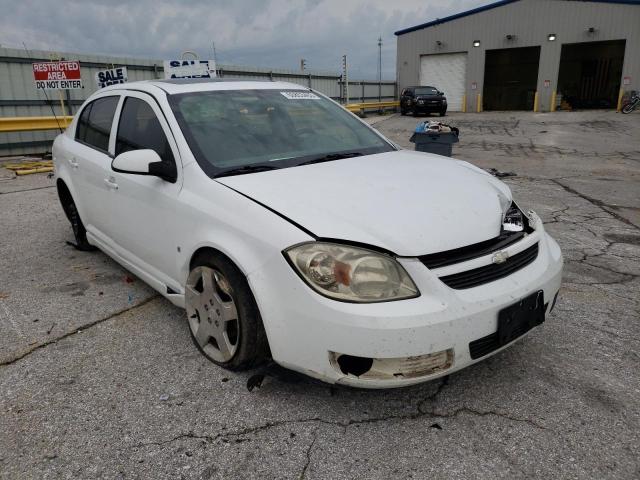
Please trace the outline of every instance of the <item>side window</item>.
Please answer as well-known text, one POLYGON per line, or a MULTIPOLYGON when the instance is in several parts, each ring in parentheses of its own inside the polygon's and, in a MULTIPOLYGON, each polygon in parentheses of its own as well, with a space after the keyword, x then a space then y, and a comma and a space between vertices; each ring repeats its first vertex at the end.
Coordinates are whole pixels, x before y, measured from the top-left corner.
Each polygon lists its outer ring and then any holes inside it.
POLYGON ((119 98, 118 96, 111 96, 97 99, 85 107, 79 119, 76 134, 76 139, 88 145, 96 148, 107 153, 113 119, 119 98))
POLYGON ((93 103, 89 103, 84 109, 78 121, 78 124, 76 130, 76 139, 85 142, 86 134, 88 126, 90 112, 92 107, 93 103))
POLYGON ((162 160, 173 163, 174 159, 169 143, 159 121, 151 107, 148 103, 140 99, 133 97, 127 97, 123 106, 119 122, 116 143, 115 155, 128 151, 140 149, 150 149, 155 151, 160 156, 162 160))

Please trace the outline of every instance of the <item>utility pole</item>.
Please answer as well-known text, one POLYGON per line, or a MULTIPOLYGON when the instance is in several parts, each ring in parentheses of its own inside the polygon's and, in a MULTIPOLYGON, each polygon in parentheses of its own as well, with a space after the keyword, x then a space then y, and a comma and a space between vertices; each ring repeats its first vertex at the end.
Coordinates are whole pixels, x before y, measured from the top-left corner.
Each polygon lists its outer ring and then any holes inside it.
POLYGON ((343 75, 343 79, 344 91, 343 89, 344 94, 345 104, 348 104, 349 100, 349 92, 348 73, 347 56, 346 54, 342 56, 343 75))
POLYGON ((378 70, 379 92, 378 99, 380 103, 381 101, 381 92, 382 70, 382 52, 381 54, 382 46, 382 39, 383 38, 379 37, 378 42, 379 53, 378 64, 378 70))
POLYGON ((215 42, 212 42, 213 56, 214 63, 216 64, 216 69, 217 67, 218 62, 217 59, 217 54, 215 44, 215 42))

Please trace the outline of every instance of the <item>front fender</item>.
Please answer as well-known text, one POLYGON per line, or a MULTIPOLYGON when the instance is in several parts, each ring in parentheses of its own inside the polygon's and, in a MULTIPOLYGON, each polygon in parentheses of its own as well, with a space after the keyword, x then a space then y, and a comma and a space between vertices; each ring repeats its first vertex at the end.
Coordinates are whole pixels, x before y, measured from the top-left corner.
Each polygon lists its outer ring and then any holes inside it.
POLYGON ((252 200, 204 175, 197 165, 192 164, 184 169, 185 182, 179 197, 176 227, 179 231, 177 236, 178 244, 177 270, 180 284, 184 286, 188 277, 191 260, 196 252, 202 248, 211 248, 224 254, 247 276, 290 246, 305 241, 314 240, 309 235, 278 215, 252 200))

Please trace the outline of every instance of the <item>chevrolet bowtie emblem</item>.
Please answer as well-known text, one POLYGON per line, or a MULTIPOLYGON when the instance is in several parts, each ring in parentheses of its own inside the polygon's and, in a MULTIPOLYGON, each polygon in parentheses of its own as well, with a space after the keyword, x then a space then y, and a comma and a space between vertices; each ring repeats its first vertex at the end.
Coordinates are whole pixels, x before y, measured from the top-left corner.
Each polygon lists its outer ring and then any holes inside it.
POLYGON ((495 264, 501 264, 505 262, 506 262, 509 257, 509 253, 506 251, 500 251, 493 255, 492 262, 495 264))

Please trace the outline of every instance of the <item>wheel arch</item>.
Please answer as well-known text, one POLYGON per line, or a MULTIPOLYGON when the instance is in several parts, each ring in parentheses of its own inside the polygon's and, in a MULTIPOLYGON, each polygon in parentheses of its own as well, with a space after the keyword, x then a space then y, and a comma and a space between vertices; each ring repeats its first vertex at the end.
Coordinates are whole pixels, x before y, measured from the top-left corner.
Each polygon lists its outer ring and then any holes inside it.
POLYGON ((190 272, 194 267, 198 265, 199 259, 205 257, 213 255, 214 256, 221 256, 230 262, 241 272, 246 276, 246 271, 245 273, 239 264, 222 251, 214 247, 209 245, 205 245, 198 248, 192 253, 189 260, 188 267, 190 272))
MULTIPOLYGON (((236 267, 243 276, 248 279, 248 277, 256 263, 257 257, 251 255, 249 246, 245 245, 241 248, 234 250, 225 249, 223 245, 210 242, 207 242, 192 246, 192 252, 186 254, 182 262, 180 276, 183 285, 190 272, 197 265, 198 260, 208 255, 216 257, 222 257, 236 267)), ((242 245, 238 239, 235 245, 242 245)))
POLYGON ((56 181, 56 187, 59 200, 67 219, 71 220, 70 215, 68 209, 69 202, 73 202, 75 204, 79 214, 81 218, 85 218, 84 215, 84 210, 77 200, 78 197, 71 184, 62 177, 58 177, 56 181))

